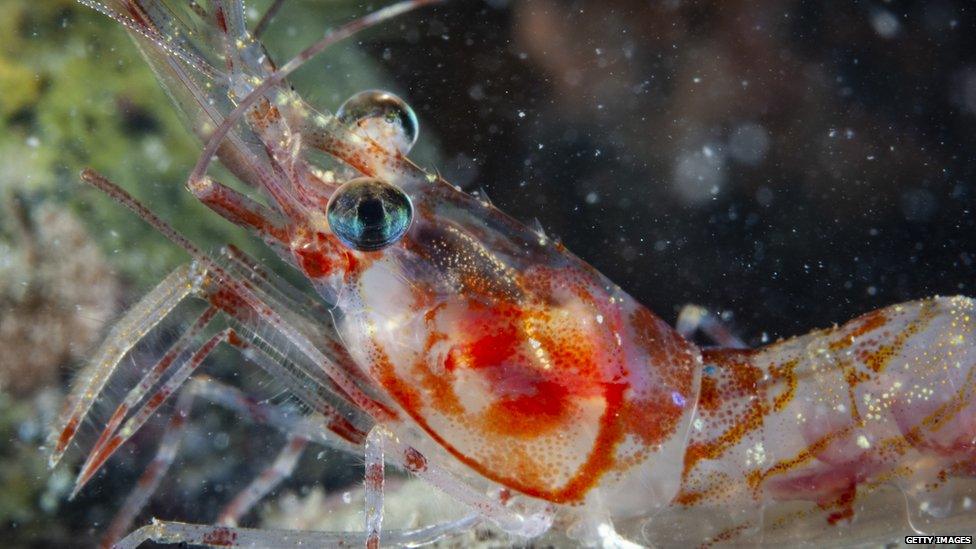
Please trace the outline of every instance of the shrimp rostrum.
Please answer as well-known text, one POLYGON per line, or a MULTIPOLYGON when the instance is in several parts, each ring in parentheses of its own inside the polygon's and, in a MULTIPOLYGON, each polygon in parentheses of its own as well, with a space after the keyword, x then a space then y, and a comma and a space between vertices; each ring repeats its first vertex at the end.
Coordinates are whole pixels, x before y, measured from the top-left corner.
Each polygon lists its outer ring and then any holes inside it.
POLYGON ((87 170, 82 178, 127 205, 192 256, 122 318, 75 386, 52 436, 52 465, 59 461, 126 355, 184 300, 200 300, 204 310, 153 364, 147 364, 104 425, 79 474, 76 492, 170 399, 176 402, 159 450, 105 536, 108 544, 124 535, 173 459, 192 401, 199 397, 281 430, 288 440, 275 462, 223 510, 215 526, 153 521, 118 543, 133 547, 145 539, 215 546, 246 546, 422 544, 486 523, 526 539, 554 531, 581 544, 648 545, 890 541, 911 532, 972 533, 976 451, 974 301, 964 297, 928 299, 880 309, 842 325, 753 349, 696 346, 689 337, 698 329, 722 335, 706 312, 691 308, 674 329, 556 241, 413 164, 406 156, 417 135, 416 119, 406 102, 375 89, 355 95, 333 115, 308 105, 285 80, 290 72, 338 40, 426 2, 414 0, 391 5, 336 29, 280 67, 247 29, 241 1, 81 0, 126 26, 205 148, 186 185, 211 210, 254 233, 308 280, 315 293, 294 288, 234 248, 211 258, 101 175, 87 170), (365 529, 357 532, 286 532, 238 528, 236 520, 288 474, 307 444, 324 444, 365 457, 365 529), (386 464, 406 469, 469 510, 462 518, 409 531, 382 527, 383 481, 386 464), (196 373, 209 352, 226 344, 286 387, 309 411, 298 417, 196 373), (249 190, 241 193, 207 175, 214 156, 249 190))

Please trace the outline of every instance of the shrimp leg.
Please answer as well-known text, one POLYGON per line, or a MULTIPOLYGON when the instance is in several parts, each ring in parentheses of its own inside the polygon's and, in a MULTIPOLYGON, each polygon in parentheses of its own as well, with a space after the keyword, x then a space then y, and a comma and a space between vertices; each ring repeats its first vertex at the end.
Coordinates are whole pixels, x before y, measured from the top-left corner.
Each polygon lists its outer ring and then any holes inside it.
POLYGON ((284 448, 280 451, 273 463, 269 466, 229 503, 220 513, 217 523, 226 526, 236 526, 241 518, 258 502, 290 476, 307 446, 308 440, 305 436, 292 434, 284 448))
MULTIPOLYGON (((263 496, 288 476, 309 439, 320 443, 335 436, 322 428, 325 418, 308 417, 297 421, 278 407, 252 401, 238 390, 205 377, 195 377, 183 390, 156 455, 112 522, 102 541, 103 546, 110 546, 130 524, 155 491, 176 455, 195 398, 203 397, 243 415, 251 422, 269 424, 289 434, 289 442, 269 468, 233 500, 221 513, 221 523, 228 525, 244 514, 263 496)), ((197 538, 190 534, 200 527, 175 523, 155 523, 138 530, 121 542, 120 547, 133 546, 147 539, 166 542, 172 540, 195 544, 222 546, 248 546, 246 542, 230 543, 235 532, 245 532, 249 536, 257 536, 260 531, 227 527, 218 528, 206 527, 214 536, 197 538), (173 524, 176 531, 160 533, 159 524, 173 524), (217 532, 226 532, 228 537, 219 537, 217 532)), ((268 538, 254 537, 253 545, 272 547, 303 541, 332 544, 343 543, 364 543, 366 539, 379 539, 378 522, 369 537, 361 533, 308 533, 308 539, 303 534, 267 532, 268 538)), ((389 543, 426 543, 469 528, 479 520, 476 514, 455 522, 407 532, 386 532, 385 537, 389 543), (434 536, 425 542, 425 536, 434 536)), ((375 428, 371 433, 373 446, 365 448, 368 470, 375 471, 366 478, 379 479, 379 501, 372 499, 375 511, 382 507, 383 444, 387 436, 375 428)), ((377 512, 372 510, 368 516, 377 521, 377 512)))
POLYGON ((254 28, 251 34, 254 39, 259 39, 263 33, 277 14, 285 0, 274 0, 272 4, 267 9, 254 28))
MULTIPOLYGON (((366 532, 305 532, 282 530, 267 530, 158 521, 154 522, 135 531, 114 546, 119 549, 135 548, 145 541, 151 540, 157 543, 176 543, 214 547, 259 547, 271 549, 284 549, 298 546, 327 547, 363 545, 367 537, 366 532)), ((480 521, 475 514, 454 521, 410 530, 392 530, 384 533, 385 543, 391 546, 403 546, 414 547, 432 543, 468 530, 480 521)))
POLYGON ((289 435, 289 442, 269 469, 273 474, 263 474, 233 500, 221 513, 221 523, 234 521, 247 512, 249 508, 290 474, 307 441, 312 440, 322 445, 351 449, 352 445, 343 445, 340 440, 331 433, 320 428, 327 423, 326 418, 316 415, 295 419, 279 407, 253 401, 237 389, 204 376, 197 376, 191 380, 180 394, 175 409, 163 435, 156 455, 145 471, 111 523, 102 540, 102 545, 107 547, 120 538, 157 489, 162 478, 168 470, 178 450, 190 412, 196 399, 201 398, 240 414, 253 423, 269 425, 289 435))
POLYGON ((680 310, 675 328, 681 336, 690 339, 699 329, 715 343, 723 347, 740 349, 748 347, 741 339, 734 335, 719 317, 702 306, 691 304, 687 304, 680 310))
POLYGON ((95 355, 91 365, 77 382, 69 397, 61 417, 52 433, 52 449, 48 465, 55 467, 74 438, 81 422, 87 415, 97 397, 124 357, 181 302, 192 292, 196 274, 189 264, 178 267, 148 294, 144 297, 118 322, 95 355))
POLYGON ((210 353, 222 342, 236 347, 242 344, 234 329, 227 328, 209 338, 189 357, 183 360, 167 380, 142 407, 135 412, 117 433, 109 438, 103 435, 105 442, 92 450, 78 476, 71 496, 74 497, 78 492, 82 488, 121 445, 135 434, 162 405, 189 377, 203 362, 210 353))
POLYGON ((384 457, 384 441, 386 436, 382 431, 382 427, 377 426, 372 429, 367 436, 365 447, 365 509, 367 538, 365 546, 369 549, 379 549, 383 514, 384 482, 385 478, 384 457))

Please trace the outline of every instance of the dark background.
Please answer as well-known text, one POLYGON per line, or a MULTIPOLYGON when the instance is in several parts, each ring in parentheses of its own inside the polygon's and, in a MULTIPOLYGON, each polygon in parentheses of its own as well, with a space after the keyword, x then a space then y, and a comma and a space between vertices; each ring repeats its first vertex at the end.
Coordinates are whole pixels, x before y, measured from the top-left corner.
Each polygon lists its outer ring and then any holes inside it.
POLYGON ((696 303, 732 313, 737 332, 755 344, 763 331, 771 337, 789 336, 832 324, 887 304, 938 294, 973 293, 973 132, 976 127, 976 75, 973 13, 964 2, 791 2, 771 1, 673 2, 528 0, 507 2, 453 2, 410 20, 399 37, 386 37, 366 44, 387 66, 419 112, 425 129, 440 137, 444 173, 468 189, 483 187, 499 207, 525 221, 537 215, 547 230, 669 322, 683 303, 696 303))

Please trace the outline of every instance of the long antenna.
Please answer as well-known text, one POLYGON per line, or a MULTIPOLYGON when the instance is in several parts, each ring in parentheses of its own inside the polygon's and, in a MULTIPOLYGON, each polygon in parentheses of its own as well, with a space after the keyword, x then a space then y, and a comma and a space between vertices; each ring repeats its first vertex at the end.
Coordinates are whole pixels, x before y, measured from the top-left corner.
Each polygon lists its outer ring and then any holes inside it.
POLYGON ((361 31, 428 4, 438 3, 443 0, 405 0, 378 10, 341 26, 329 32, 321 39, 305 49, 269 76, 234 108, 210 136, 198 161, 188 179, 191 183, 201 179, 212 161, 220 144, 234 123, 269 90, 283 81, 287 76, 306 62, 332 45, 361 31))
POLYGON ((185 250, 196 259, 206 259, 205 255, 190 241, 168 223, 159 217, 126 191, 99 173, 90 168, 85 168, 81 174, 81 179, 93 187, 101 191, 136 214, 170 240, 185 250))

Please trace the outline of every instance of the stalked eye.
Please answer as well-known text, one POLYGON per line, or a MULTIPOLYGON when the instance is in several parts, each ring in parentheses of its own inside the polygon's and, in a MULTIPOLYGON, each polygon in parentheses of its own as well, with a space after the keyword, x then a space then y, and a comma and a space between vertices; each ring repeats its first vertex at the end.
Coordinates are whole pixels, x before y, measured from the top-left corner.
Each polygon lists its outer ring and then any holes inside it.
POLYGON ((332 232, 348 247, 361 251, 378 251, 398 241, 408 229, 412 219, 413 208, 408 196, 397 187, 376 178, 363 177, 348 181, 338 188, 330 199, 327 208, 327 216, 332 232))
POLYGON ((397 149, 402 155, 408 153, 416 141, 419 133, 419 122, 412 108, 399 97, 389 92, 378 90, 367 90, 351 96, 337 111, 338 118, 348 124, 355 124, 365 135, 387 148, 397 149))

